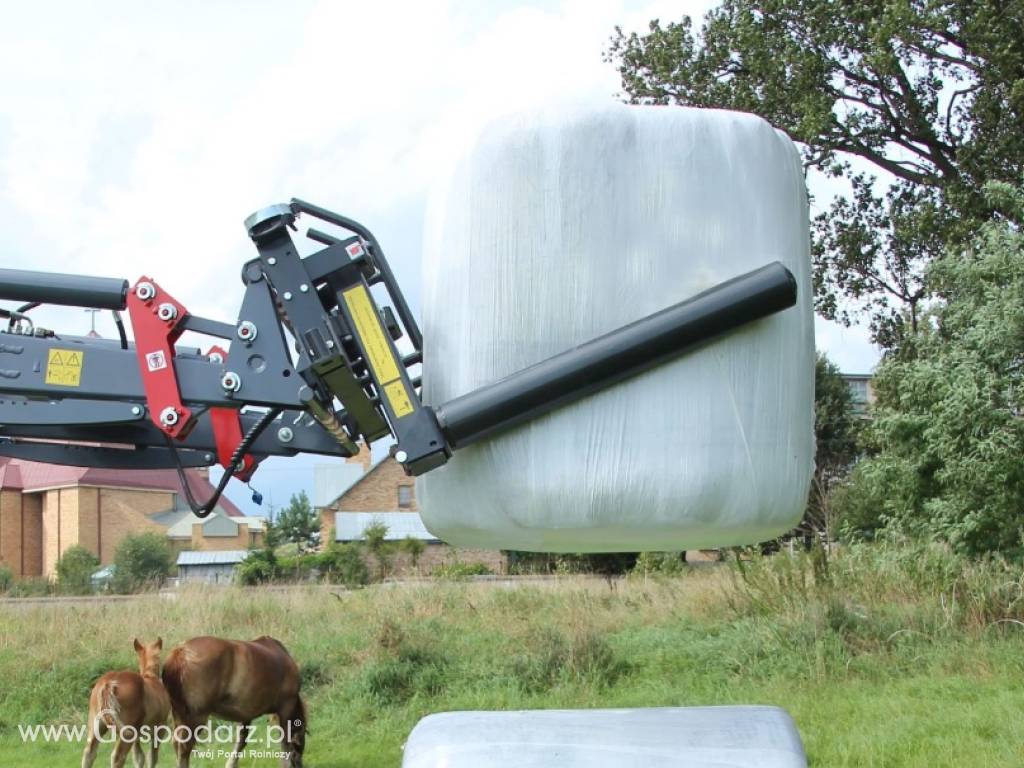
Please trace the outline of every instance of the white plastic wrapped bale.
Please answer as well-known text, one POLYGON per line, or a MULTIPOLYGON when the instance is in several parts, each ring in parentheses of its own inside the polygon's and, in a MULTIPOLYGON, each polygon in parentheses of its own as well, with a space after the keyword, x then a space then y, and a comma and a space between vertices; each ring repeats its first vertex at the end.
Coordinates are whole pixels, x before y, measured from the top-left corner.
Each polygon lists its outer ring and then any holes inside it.
POLYGON ((456 452, 447 465, 420 478, 417 487, 424 523, 439 538, 460 546, 558 552, 675 550, 762 542, 793 527, 804 509, 813 467, 813 326, 806 194, 799 157, 790 139, 755 116, 720 111, 616 105, 601 108, 527 114, 492 124, 472 143, 449 177, 434 190, 428 209, 424 262, 424 399, 431 405, 445 402, 770 262, 781 261, 797 278, 798 305, 734 331, 711 344, 571 405, 456 452))
POLYGON ((428 715, 415 726, 405 746, 404 768, 806 768, 806 758, 796 725, 783 709, 759 706, 495 712, 453 712, 428 715))

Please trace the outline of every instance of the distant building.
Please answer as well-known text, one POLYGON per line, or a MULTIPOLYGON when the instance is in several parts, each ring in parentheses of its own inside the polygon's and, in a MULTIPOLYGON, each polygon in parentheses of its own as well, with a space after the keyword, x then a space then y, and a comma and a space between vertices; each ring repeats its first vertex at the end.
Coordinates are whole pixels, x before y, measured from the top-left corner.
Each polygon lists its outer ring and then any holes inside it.
MULTIPOLYGON (((103 565, 111 564, 116 548, 126 536, 151 531, 166 535, 175 549, 212 550, 243 549, 263 543, 264 529, 262 518, 247 517, 223 495, 209 518, 197 519, 186 506, 176 470, 118 470, 64 466, 0 457, 0 563, 10 568, 15 577, 54 577, 58 558, 71 546, 81 545, 98 557, 103 565)), ((208 498, 214 491, 204 470, 187 469, 186 474, 191 491, 198 500, 208 498)))
POLYGON ((249 554, 249 550, 223 550, 219 551, 183 551, 179 553, 177 560, 179 583, 185 583, 230 584, 234 582, 236 566, 245 560, 249 554))
POLYGON ((840 375, 846 383, 851 393, 854 413, 859 416, 867 417, 869 408, 875 402, 875 396, 872 384, 872 374, 852 374, 844 373, 840 375))
MULTIPOLYGON (((396 555, 393 574, 401 575, 419 572, 427 574, 441 564, 457 560, 469 563, 485 563, 495 574, 507 571, 507 556, 496 550, 457 549, 439 540, 426 529, 419 514, 414 478, 407 476, 396 460, 389 457, 371 466, 370 450, 365 445, 358 455, 349 459, 340 474, 345 476, 348 485, 336 488, 336 495, 330 499, 317 498, 315 505, 321 520, 321 542, 350 542, 363 540, 366 527, 376 522, 382 523, 388 528, 387 539, 399 541, 409 537, 420 539, 426 546, 415 567, 405 554, 396 555)), ((338 467, 317 467, 317 474, 336 473, 338 467)), ((316 482, 317 489, 326 486, 328 481, 321 479, 316 482)))

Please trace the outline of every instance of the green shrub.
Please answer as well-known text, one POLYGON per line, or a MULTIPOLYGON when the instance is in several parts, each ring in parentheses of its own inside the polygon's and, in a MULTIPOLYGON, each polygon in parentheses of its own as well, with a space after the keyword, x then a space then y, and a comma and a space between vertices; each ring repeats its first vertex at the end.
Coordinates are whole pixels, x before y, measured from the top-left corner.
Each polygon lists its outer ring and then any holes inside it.
POLYGON ((275 580, 279 574, 279 565, 278 560, 273 549, 267 547, 251 551, 244 561, 235 568, 235 577, 238 583, 245 586, 253 586, 275 580))
POLYGON ((684 572, 686 566, 681 552, 644 552, 639 555, 631 572, 632 575, 647 576, 655 575, 670 576, 678 575, 684 572))
POLYGON ((4 565, 0 564, 0 594, 8 592, 12 586, 13 580, 13 573, 11 569, 4 565))
POLYGON ((468 562, 454 561, 454 562, 442 564, 433 570, 432 575, 437 578, 454 579, 460 579, 482 575, 492 575, 493 572, 486 564, 478 562, 468 562))
POLYGON ((53 585, 46 577, 31 577, 29 578, 24 578, 14 581, 9 588, 7 594, 10 597, 44 597, 53 594, 53 585))
POLYGON ((171 573, 174 567, 174 556, 166 537, 155 532, 126 536, 117 547, 114 558, 115 572, 113 582, 114 590, 124 593, 133 592, 146 587, 159 587, 171 573))
POLYGON ((341 584, 347 587, 352 588, 365 585, 369 582, 369 571, 362 553, 362 547, 354 543, 341 544, 332 542, 318 557, 318 566, 323 576, 332 583, 341 584))
POLYGON ((87 549, 77 544, 67 549, 61 556, 56 565, 57 577, 57 588, 62 594, 79 595, 91 594, 92 590, 91 576, 100 566, 100 560, 87 549))

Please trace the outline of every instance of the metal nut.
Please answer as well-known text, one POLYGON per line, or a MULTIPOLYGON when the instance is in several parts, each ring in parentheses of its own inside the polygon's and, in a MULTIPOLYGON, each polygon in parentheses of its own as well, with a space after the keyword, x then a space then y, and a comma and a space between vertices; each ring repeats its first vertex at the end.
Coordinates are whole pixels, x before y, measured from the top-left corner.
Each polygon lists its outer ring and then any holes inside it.
POLYGON ((289 443, 294 439, 294 434, 291 428, 287 427, 281 427, 277 433, 278 440, 283 443, 289 443))
POLYGON ((159 305, 157 313, 158 318, 162 321, 169 321, 173 320, 177 317, 178 311, 174 304, 167 303, 163 303, 159 305))
POLYGON ((167 407, 160 412, 160 422, 165 427, 172 427, 177 424, 179 420, 179 416, 176 410, 172 407, 167 407))
POLYGON ((230 371, 224 373, 221 379, 221 387, 227 392, 237 392, 241 387, 242 382, 240 377, 237 373, 230 371))
POLYGON ((250 321, 246 320, 239 324, 236 332, 239 339, 245 342, 252 342, 257 337, 258 331, 257 326, 250 321))
POLYGON ((135 291, 136 297, 143 301, 147 301, 153 298, 156 294, 155 286, 151 283, 147 282, 141 282, 136 285, 135 291))

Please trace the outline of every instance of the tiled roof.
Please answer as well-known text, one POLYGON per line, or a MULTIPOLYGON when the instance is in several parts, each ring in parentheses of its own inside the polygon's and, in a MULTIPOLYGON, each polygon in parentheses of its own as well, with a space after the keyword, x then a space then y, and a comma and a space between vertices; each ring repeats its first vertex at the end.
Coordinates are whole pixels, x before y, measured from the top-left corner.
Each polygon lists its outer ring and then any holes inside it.
MULTIPOLYGON (((43 489, 81 485, 115 488, 150 489, 182 494, 183 490, 176 471, 171 469, 126 470, 64 466, 4 457, 0 457, 0 488, 20 489, 29 492, 43 489)), ((195 469, 186 469, 185 473, 191 490, 197 501, 201 503, 214 492, 214 488, 207 478, 195 469)), ((230 516, 241 517, 245 514, 226 497, 222 496, 218 503, 230 516)))

